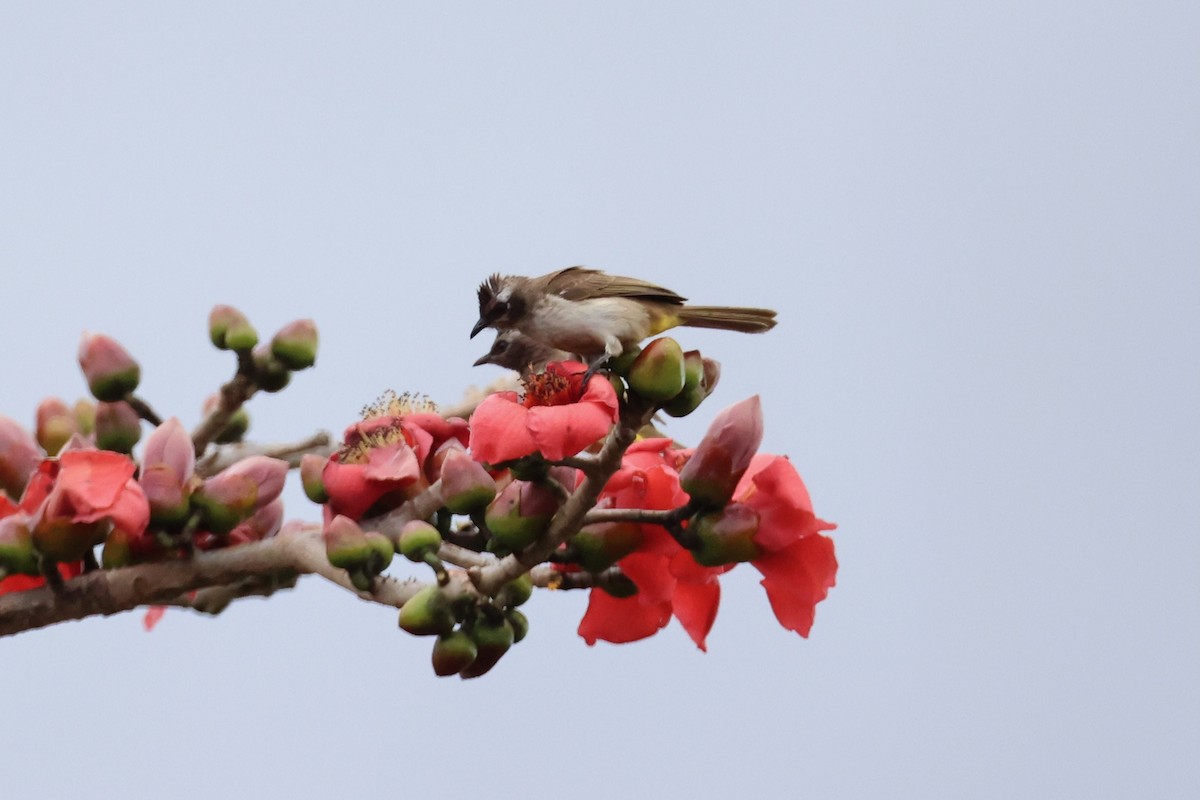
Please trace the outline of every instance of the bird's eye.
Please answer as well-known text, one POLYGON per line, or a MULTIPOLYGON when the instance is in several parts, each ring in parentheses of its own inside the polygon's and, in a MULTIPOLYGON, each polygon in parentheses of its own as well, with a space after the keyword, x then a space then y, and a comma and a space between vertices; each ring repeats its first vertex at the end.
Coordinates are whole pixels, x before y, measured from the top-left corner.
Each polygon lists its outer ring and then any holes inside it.
POLYGON ((510 304, 506 301, 498 301, 495 305, 494 309, 497 315, 502 315, 507 313, 510 304))
POLYGON ((494 348, 497 353, 502 353, 508 349, 509 342, 505 340, 501 340, 496 343, 494 348))

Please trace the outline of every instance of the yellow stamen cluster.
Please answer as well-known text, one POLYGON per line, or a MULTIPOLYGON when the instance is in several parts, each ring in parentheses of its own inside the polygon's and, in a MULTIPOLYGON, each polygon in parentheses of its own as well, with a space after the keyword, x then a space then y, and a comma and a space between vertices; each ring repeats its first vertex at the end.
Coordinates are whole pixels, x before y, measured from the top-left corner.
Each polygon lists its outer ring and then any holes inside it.
POLYGON ((363 420, 386 416, 401 416, 414 413, 437 413, 438 409, 436 404, 427 396, 423 394, 406 392, 398 395, 393 389, 388 389, 378 398, 374 402, 363 407, 360 413, 363 420))

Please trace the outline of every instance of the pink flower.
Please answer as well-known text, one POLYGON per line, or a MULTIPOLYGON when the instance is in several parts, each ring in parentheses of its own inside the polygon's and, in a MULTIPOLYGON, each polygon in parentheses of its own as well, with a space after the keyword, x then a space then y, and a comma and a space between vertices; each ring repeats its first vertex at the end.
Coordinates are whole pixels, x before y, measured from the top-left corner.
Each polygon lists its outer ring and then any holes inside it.
POLYGON ((606 379, 593 379, 584 389, 582 382, 585 366, 574 362, 553 362, 547 365, 546 372, 529 376, 523 401, 513 392, 503 392, 490 395, 477 408, 470 421, 470 447, 476 460, 495 465, 538 452, 550 460, 557 460, 577 453, 605 436, 618 418, 619 408, 615 390, 606 379))
POLYGON ((205 481, 193 495, 193 503, 204 510, 206 524, 212 533, 226 534, 242 521, 277 498, 281 494, 289 467, 287 462, 264 456, 251 456, 236 463, 205 481))

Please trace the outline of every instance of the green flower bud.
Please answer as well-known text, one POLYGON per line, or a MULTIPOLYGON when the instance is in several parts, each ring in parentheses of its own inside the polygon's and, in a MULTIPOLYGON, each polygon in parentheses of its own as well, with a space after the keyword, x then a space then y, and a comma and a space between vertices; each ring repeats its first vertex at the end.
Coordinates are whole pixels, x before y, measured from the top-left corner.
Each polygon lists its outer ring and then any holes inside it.
POLYGON ((96 444, 98 448, 126 454, 130 454, 141 437, 141 421, 136 411, 126 401, 110 402, 100 402, 96 410, 95 425, 96 444))
MULTIPOLYGON (((697 349, 684 353, 685 382, 681 392, 662 406, 663 411, 672 417, 683 417, 693 412, 712 391, 714 387, 709 385, 708 380, 710 374, 719 375, 719 370, 713 373, 706 369, 705 360, 697 349)), ((710 360, 711 365, 717 363, 710 360)))
POLYGON ((650 342, 642 351, 629 368, 626 377, 630 389, 639 395, 650 400, 659 401, 668 400, 678 395, 685 385, 684 355, 682 349, 674 339, 664 337, 650 342))
POLYGON ((0 569, 9 574, 20 574, 38 575, 38 562, 28 518, 21 512, 0 519, 0 569))
POLYGON ((441 534, 433 525, 421 520, 412 520, 402 527, 399 539, 399 550, 409 560, 418 563, 423 562, 428 554, 436 554, 443 542, 441 534))
POLYGON ((366 538, 372 551, 367 566, 367 571, 373 575, 377 575, 389 566, 395 554, 394 547, 390 539, 384 535, 375 531, 366 532, 366 538))
POLYGON ((109 402, 120 400, 137 388, 140 380, 140 367, 123 347, 110 337, 100 334, 84 334, 79 348, 78 359, 92 393, 96 399, 109 402))
POLYGON ((454 618, 450 603, 442 592, 439 586, 433 585, 422 588, 401 607, 399 615, 399 626, 410 634, 417 635, 447 635, 453 630, 454 618))
POLYGON ((492 477, 481 465, 463 451, 453 450, 447 453, 442 463, 440 473, 442 498, 447 509, 456 514, 468 514, 484 508, 495 499, 497 492, 496 482, 492 477))
POLYGON ((519 551, 537 539, 546 531, 558 506, 557 496, 548 488, 536 483, 514 480, 502 490, 486 511, 485 522, 495 541, 511 551, 519 551))
POLYGON ((532 595, 534 586, 532 577, 529 573, 525 573, 504 586, 497 595, 498 602, 505 607, 514 607, 522 605, 529 600, 532 595))
POLYGON ((326 490, 323 479, 323 472, 329 459, 325 456, 309 453, 302 457, 300 467, 301 482, 306 495, 313 503, 324 504, 329 501, 329 496, 326 490))
POLYGON ((211 310, 209 318, 209 327, 210 339, 217 348, 238 351, 246 351, 252 349, 258 342, 257 332, 242 313, 233 307, 225 305, 217 305, 211 310))
POLYGON ((621 558, 635 551, 642 541, 643 533, 639 524, 631 522, 613 522, 585 525, 570 542, 576 554, 576 563, 588 572, 600 572, 616 563, 621 558))
POLYGON ((323 538, 330 563, 336 567, 348 570, 361 567, 367 563, 373 551, 371 543, 359 525, 353 520, 339 514, 332 519, 324 529, 323 538))
POLYGON ((702 566, 714 567, 726 564, 749 561, 761 554, 753 538, 758 529, 758 515, 752 508, 740 503, 733 503, 718 511, 701 513, 692 518, 688 530, 698 539, 698 546, 692 551, 694 560, 702 566))
POLYGON ((527 636, 529 628, 529 622, 527 616, 522 612, 514 608, 506 610, 505 614, 506 618, 513 630, 514 634, 513 643, 517 643, 523 640, 527 636))
POLYGON ((318 335, 316 325, 310 318, 291 322, 276 333, 271 342, 271 352, 277 360, 290 370, 300 370, 313 366, 317 355, 318 335))
POLYGON ((467 679, 478 677, 491 670, 499 660, 512 646, 515 636, 514 629, 508 620, 493 621, 486 618, 478 618, 473 624, 466 628, 467 633, 477 645, 478 651, 477 656, 472 664, 460 671, 460 677, 467 679))
POLYGON ((470 666, 477 656, 478 649, 473 639, 460 629, 447 634, 440 635, 435 642, 432 653, 432 663, 436 676, 446 676, 456 674, 470 666))
POLYGON ((255 369, 254 383, 262 390, 269 393, 278 392, 287 386, 290 381, 291 373, 285 365, 273 356, 271 350, 265 346, 253 348, 252 357, 255 369))

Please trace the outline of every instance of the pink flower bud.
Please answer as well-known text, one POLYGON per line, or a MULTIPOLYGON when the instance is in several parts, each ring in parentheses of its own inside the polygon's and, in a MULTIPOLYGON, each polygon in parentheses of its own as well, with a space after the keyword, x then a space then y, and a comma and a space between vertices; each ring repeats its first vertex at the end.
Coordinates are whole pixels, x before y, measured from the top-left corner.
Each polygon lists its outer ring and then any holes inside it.
POLYGON ((349 570, 364 564, 370 559, 372 547, 361 527, 354 520, 342 515, 337 515, 326 525, 323 534, 327 555, 331 564, 336 567, 349 570))
POLYGON ((281 499, 276 499, 256 511, 233 528, 228 537, 229 545, 237 545, 262 540, 274 536, 281 529, 284 513, 284 506, 281 499))
POLYGON ((485 469, 461 448, 450 450, 441 466, 441 492, 445 505, 452 513, 467 514, 487 506, 495 498, 497 490, 495 481, 485 469))
POLYGON ((31 435, 15 421, 0 414, 0 493, 6 494, 14 500, 20 498, 30 477, 43 457, 43 453, 31 435))
POLYGON ((217 305, 211 310, 209 318, 209 329, 210 339, 217 348, 239 351, 251 350, 258 342, 257 333, 244 315, 237 309, 227 305, 217 305))
POLYGON ((287 462, 263 456, 250 456, 205 481, 192 497, 192 503, 204 511, 210 531, 219 534, 227 533, 240 521, 279 497, 289 468, 287 462))
POLYGON ((158 426, 149 434, 144 445, 142 455, 142 472, 150 468, 163 468, 168 470, 181 484, 191 477, 194 471, 195 459, 195 450, 190 436, 177 418, 172 417, 158 426))
POLYGON ((271 342, 271 351, 275 358, 289 369, 300 370, 313 366, 317 355, 318 331, 312 319, 302 319, 290 323, 277 332, 271 342))
POLYGON ((141 421, 137 413, 129 403, 123 401, 113 402, 100 402, 96 410, 96 444, 98 448, 127 454, 132 452, 141 435, 141 421))
POLYGON ((90 334, 84 333, 77 356, 91 392, 96 399, 109 402, 120 400, 137 388, 140 378, 140 367, 124 348, 112 338, 102 334, 90 334))
POLYGON ((763 428, 760 398, 756 395, 724 409, 715 417, 708 431, 679 474, 681 486, 694 500, 708 507, 719 508, 728 502, 761 443, 763 428))
POLYGON ((630 522, 613 522, 609 523, 596 523, 582 527, 571 541, 576 563, 588 572, 600 572, 616 563, 620 559, 636 550, 643 541, 643 532, 640 525, 630 522))
POLYGON ((36 439, 48 455, 56 455, 71 436, 81 430, 76 417, 63 401, 54 397, 43 398, 36 409, 36 439))

